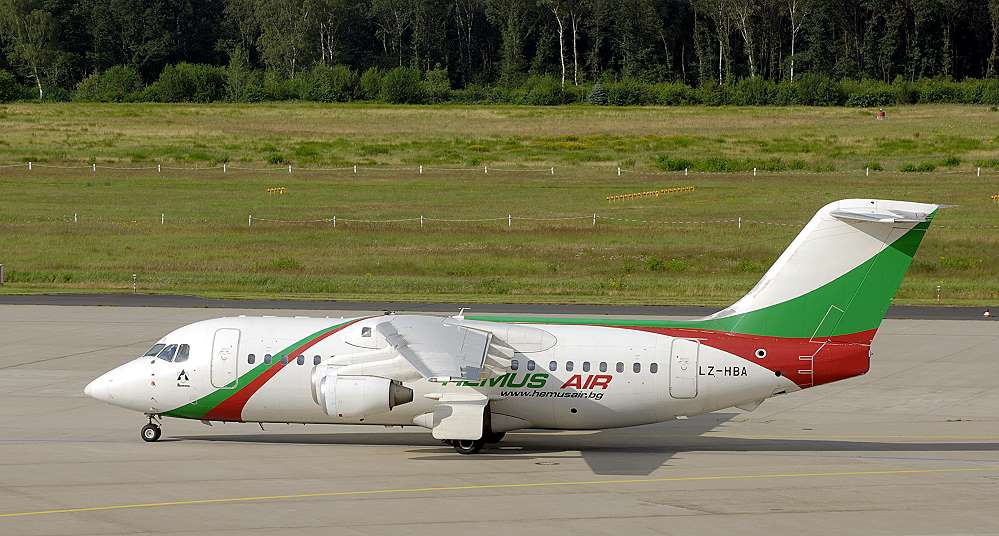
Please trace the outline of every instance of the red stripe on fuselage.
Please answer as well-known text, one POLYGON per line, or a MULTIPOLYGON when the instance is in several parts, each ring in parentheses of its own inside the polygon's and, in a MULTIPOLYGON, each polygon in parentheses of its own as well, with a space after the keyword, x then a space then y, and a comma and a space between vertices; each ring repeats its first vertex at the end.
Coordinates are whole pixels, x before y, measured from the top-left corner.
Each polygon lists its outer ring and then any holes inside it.
MULTIPOLYGON (((203 420, 216 421, 242 421, 242 411, 250 398, 265 384, 288 364, 279 360, 277 362, 245 386, 204 415, 203 420)), ((357 319, 341 326, 315 338, 291 350, 285 354, 289 363, 297 356, 328 337, 353 324, 364 319, 357 319)))
POLYGON ((832 382, 864 374, 869 370, 870 345, 877 329, 825 338, 793 338, 747 335, 707 330, 683 328, 663 328, 636 326, 619 326, 624 329, 643 331, 681 338, 698 339, 702 344, 732 354, 781 374, 803 388, 832 382), (762 358, 757 357, 757 349, 766 350, 766 356, 762 358))

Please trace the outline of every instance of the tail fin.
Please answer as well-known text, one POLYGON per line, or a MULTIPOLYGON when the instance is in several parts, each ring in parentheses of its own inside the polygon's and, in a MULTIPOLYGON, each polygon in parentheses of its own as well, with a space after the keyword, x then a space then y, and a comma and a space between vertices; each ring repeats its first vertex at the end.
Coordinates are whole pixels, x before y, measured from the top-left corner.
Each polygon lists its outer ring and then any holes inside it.
POLYGON ((746 334, 848 341, 869 343, 885 314, 939 205, 896 201, 851 199, 834 202, 820 209, 754 288, 735 304, 701 321, 706 328, 746 334))

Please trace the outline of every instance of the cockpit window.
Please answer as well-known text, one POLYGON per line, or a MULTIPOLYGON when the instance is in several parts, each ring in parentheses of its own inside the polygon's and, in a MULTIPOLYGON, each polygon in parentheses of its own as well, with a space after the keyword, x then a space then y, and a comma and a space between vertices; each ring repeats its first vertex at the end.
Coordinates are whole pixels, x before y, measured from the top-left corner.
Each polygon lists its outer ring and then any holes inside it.
POLYGON ((167 345, 163 344, 154 344, 144 355, 144 357, 151 356, 155 356, 167 345))
POLYGON ((190 348, 188 344, 181 344, 178 349, 177 353, 173 361, 177 363, 186 361, 188 359, 189 355, 190 348))
POLYGON ((172 361, 177 351, 177 344, 171 344, 162 349, 157 355, 157 358, 167 361, 172 361))

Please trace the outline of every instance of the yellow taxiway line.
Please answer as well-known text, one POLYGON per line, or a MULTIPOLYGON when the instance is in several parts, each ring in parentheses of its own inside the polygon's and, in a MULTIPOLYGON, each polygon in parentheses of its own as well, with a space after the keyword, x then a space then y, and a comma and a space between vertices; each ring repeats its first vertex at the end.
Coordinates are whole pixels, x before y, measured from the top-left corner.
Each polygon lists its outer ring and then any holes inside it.
POLYGON ((591 486, 680 482, 822 477, 839 477, 976 472, 999 472, 999 467, 961 467, 957 468, 923 469, 894 469, 862 471, 816 472, 700 476, 684 476, 636 479, 571 481, 556 481, 529 483, 475 484, 469 485, 321 492, 280 495, 203 499, 82 507, 6 513, 0 513, 0 518, 8 519, 22 517, 72 513, 159 508, 163 507, 220 504, 232 504, 245 502, 289 500, 322 497, 335 497, 392 494, 408 494, 455 491, 558 487, 591 486))

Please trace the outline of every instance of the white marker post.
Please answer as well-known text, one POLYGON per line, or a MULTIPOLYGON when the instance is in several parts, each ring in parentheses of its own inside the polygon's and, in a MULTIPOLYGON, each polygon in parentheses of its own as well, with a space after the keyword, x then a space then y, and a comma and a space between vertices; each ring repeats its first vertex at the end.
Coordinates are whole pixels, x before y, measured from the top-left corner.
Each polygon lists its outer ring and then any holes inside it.
POLYGON ((292 172, 292 166, 290 163, 288 166, 288 173, 291 174, 292 172))
POLYGON ((423 173, 423 165, 420 165, 419 168, 419 174, 422 175, 423 173))
POLYGON ((161 213, 161 224, 162 226, 165 222, 165 214, 163 213, 161 213))
POLYGON ((554 177, 555 171, 554 167, 551 167, 551 175, 553 175, 554 177))
POLYGON ((596 225, 596 221, 597 217, 596 213, 593 214, 592 225, 594 226, 596 225))
POLYGON ((28 171, 31 171, 32 169, 32 162, 30 161, 27 163, 27 167, 28 171))
POLYGON ((742 224, 742 220, 741 216, 739 216, 737 222, 738 220, 737 227, 737 228, 741 230, 742 224))
POLYGON ((484 173, 487 174, 488 174, 488 166, 484 166, 484 173))
POLYGON ((685 168, 684 171, 684 176, 688 176, 688 168, 685 168))
POLYGON ((757 169, 755 166, 753 169, 753 176, 756 177, 757 175, 757 169))
POLYGON ((420 224, 421 230, 424 226, 424 217, 422 214, 420 217, 420 224))
POLYGON ((133 290, 133 294, 136 294, 137 290, 137 274, 132 273, 132 280, 133 286, 132 284, 133 290))
POLYGON ((508 229, 512 227, 512 215, 510 214, 508 214, 508 229))
POLYGON ((162 173, 161 164, 157 164, 157 173, 162 173))
POLYGON ((622 172, 620 167, 618 167, 617 170, 617 176, 621 177, 622 172))
POLYGON ((869 178, 870 172, 870 168, 868 167, 866 168, 865 169, 865 176, 868 176, 869 178))
POLYGON ((357 174, 357 165, 355 165, 357 164, 353 165, 353 173, 356 174, 357 174))
POLYGON ((227 172, 227 163, 224 162, 223 165, 223 173, 226 174, 227 172))
POLYGON ((74 213, 74 224, 77 223, 78 223, 78 214, 76 213, 74 213))
POLYGON ((92 173, 96 173, 96 163, 93 163, 92 166, 92 173))
POLYGON ((334 228, 336 228, 336 216, 334 215, 332 219, 332 223, 334 228))
POLYGON ((981 167, 978 167, 977 170, 977 177, 981 177, 981 167))
POLYGON ((252 222, 253 218, 251 213, 248 217, 248 226, 252 226, 252 222))

